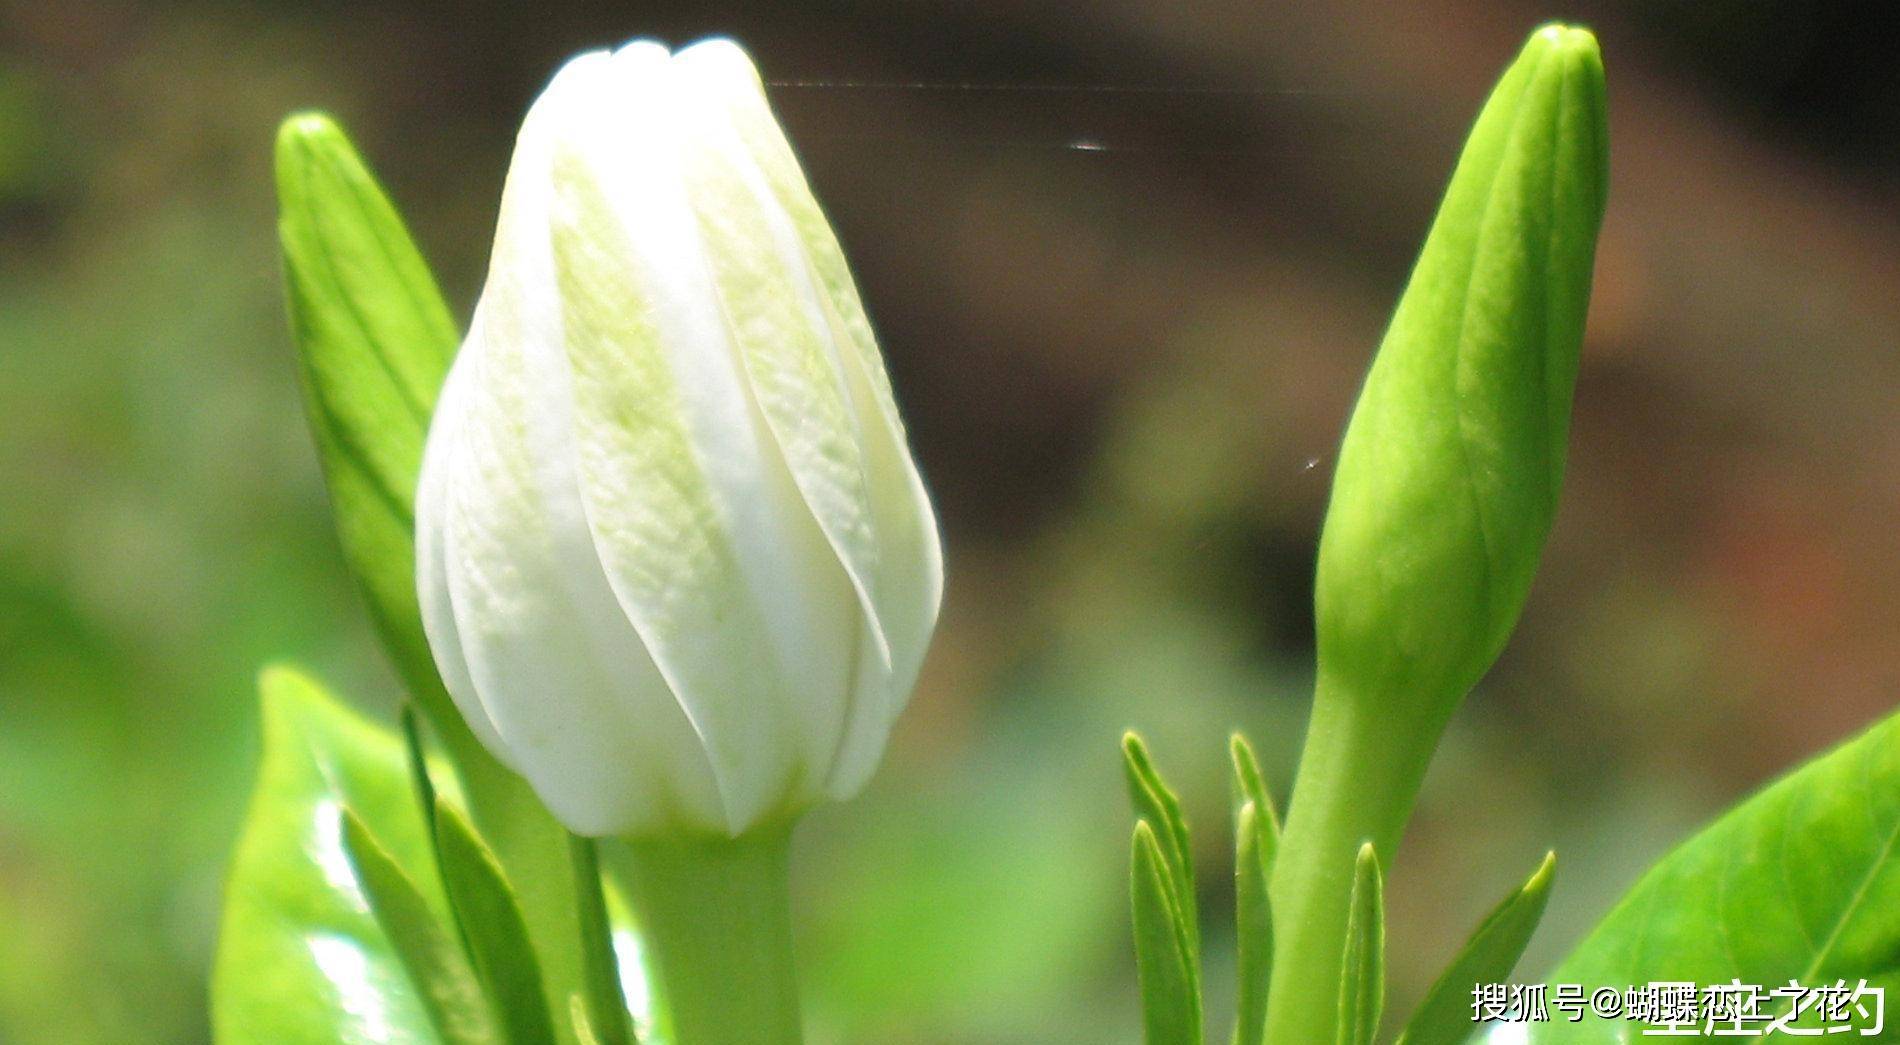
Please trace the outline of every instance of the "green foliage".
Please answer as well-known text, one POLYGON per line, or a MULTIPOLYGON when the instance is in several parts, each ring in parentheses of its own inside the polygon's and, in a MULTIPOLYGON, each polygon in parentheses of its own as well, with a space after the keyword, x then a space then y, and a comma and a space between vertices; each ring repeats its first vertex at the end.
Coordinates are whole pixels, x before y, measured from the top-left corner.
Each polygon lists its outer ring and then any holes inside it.
POLYGON ((286 668, 272 668, 262 676, 264 749, 251 806, 230 868, 212 992, 214 1026, 219 1040, 234 1045, 324 1045, 436 1039, 429 1011, 456 991, 430 998, 417 991, 400 955, 379 923, 345 848, 344 814, 347 808, 376 828, 385 866, 406 878, 438 918, 446 914, 423 817, 415 803, 402 745, 392 736, 356 716, 305 676, 286 668))
POLYGON ((1242 805, 1236 822, 1236 858, 1234 875, 1236 898, 1236 967, 1237 995, 1233 1045, 1259 1045, 1264 1038, 1267 995, 1270 982, 1273 937, 1268 889, 1270 878, 1272 847, 1268 817, 1260 814, 1253 800, 1242 805))
POLYGON ((1451 1045, 1470 1037, 1473 991, 1476 984, 1506 982, 1541 919, 1554 878, 1555 854, 1550 852, 1524 885, 1510 894, 1489 913, 1429 991, 1398 1038, 1399 1045, 1451 1045))
POLYGON ((1133 833, 1131 892, 1136 953, 1142 996, 1146 1041, 1151 1045, 1198 1045, 1202 1040, 1202 1019, 1195 964, 1188 943, 1177 885, 1156 834, 1148 819, 1138 820, 1133 833))
POLYGON ((455 934, 443 926, 416 883, 397 864, 355 813, 344 808, 344 849, 373 914, 409 974, 433 1026, 446 1045, 476 1045, 500 1040, 483 990, 455 934))
POLYGON ((415 588, 414 499, 428 421, 459 337, 427 267, 393 206, 338 126, 325 115, 293 115, 279 130, 276 158, 282 244, 292 328, 304 381, 306 407, 318 447, 346 560, 366 594, 380 634, 406 683, 442 741, 467 793, 474 817, 514 882, 545 974, 549 1007, 564 1012, 566 996, 579 985, 578 923, 562 831, 521 780, 495 760, 473 736, 443 689, 422 629, 415 588))
MULTIPOLYGON (((1893 994, 1900 989, 1900 715, 1893 716, 1765 789, 1677 848, 1644 876, 1550 977, 1547 982, 1624 987, 1657 981, 1784 986, 1792 979, 1806 985, 1865 979, 1893 994)), ((1589 1019, 1582 1027, 1550 1023, 1534 1029, 1542 1040, 1573 1042, 1623 1041, 1630 1024, 1589 1019)))
POLYGON ((554 1040, 553 1025, 544 999, 541 973, 515 893, 490 851, 461 814, 438 798, 433 813, 443 881, 472 964, 492 1003, 510 1045, 544 1045, 554 1040))
POLYGON ((1149 822, 1156 832, 1172 905, 1180 914, 1175 923, 1181 934, 1181 951, 1188 958, 1191 979, 1198 984, 1199 937, 1197 904, 1190 842, 1184 815, 1178 798, 1161 780, 1144 741, 1132 731, 1123 736, 1124 770, 1131 800, 1139 818, 1149 822))
POLYGON ((1383 1010, 1385 985, 1384 966, 1385 937, 1383 899, 1383 877, 1374 847, 1369 842, 1360 847, 1355 861, 1338 1003, 1337 1042, 1341 1045, 1371 1045, 1378 1028, 1383 1010))
POLYGON ((288 304, 311 426, 317 443, 345 556, 368 599, 373 618, 406 682, 440 721, 452 714, 423 634, 417 601, 413 530, 415 494, 429 418, 460 337, 430 272, 397 213, 339 127, 326 116, 309 112, 286 119, 278 134, 276 169, 288 304))

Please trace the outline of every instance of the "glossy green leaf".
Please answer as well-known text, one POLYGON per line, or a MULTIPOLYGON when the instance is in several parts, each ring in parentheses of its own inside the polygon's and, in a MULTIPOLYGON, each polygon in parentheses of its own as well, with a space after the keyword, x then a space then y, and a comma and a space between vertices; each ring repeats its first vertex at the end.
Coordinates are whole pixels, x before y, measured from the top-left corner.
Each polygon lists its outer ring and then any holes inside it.
POLYGON ((1382 874, 1373 846, 1367 842, 1359 850, 1355 865, 1338 1007, 1337 1041, 1342 1045, 1370 1045, 1378 1029, 1384 1003, 1384 942, 1382 874))
POLYGON ((446 1045, 471 1045, 501 1041, 487 1000, 457 936, 425 899, 420 887, 402 870, 356 814, 345 807, 343 845, 372 911, 408 972, 433 1025, 446 1045))
POLYGON ((1236 964, 1237 998, 1233 1045, 1260 1045, 1264 1037, 1267 997, 1271 972, 1273 937, 1268 889, 1274 838, 1269 816, 1262 816, 1251 799, 1241 806, 1236 825, 1236 964))
POLYGON ((626 1001, 623 996, 617 958, 612 941, 612 928, 608 914, 604 882, 601 875, 595 840, 569 834, 571 861, 576 878, 575 892, 580 901, 584 988, 581 998, 587 1033, 601 1045, 632 1045, 634 1038, 626 1001))
POLYGON ((1132 848, 1131 893, 1135 942, 1147 1045, 1198 1045, 1202 1040, 1201 998, 1180 924, 1185 915, 1177 903, 1172 875, 1156 833, 1147 819, 1141 819, 1134 829, 1132 848))
POLYGON ((459 778, 475 823, 514 882, 539 954, 551 1007, 562 1011, 568 994, 579 988, 578 922, 563 831, 520 779, 484 750, 444 692, 423 632, 416 595, 413 538, 414 497, 428 420, 460 337, 435 282, 396 210, 338 125, 324 114, 306 113, 290 117, 278 132, 276 166, 287 296, 306 402, 346 560, 368 598, 374 622, 406 684, 440 739, 459 778))
POLYGON ((401 1041, 436 1042, 428 1007, 379 924, 344 847, 343 809, 348 806, 374 827, 391 861, 446 913, 439 891, 430 888, 434 872, 427 831, 414 799, 401 741, 340 705, 307 676, 287 668, 271 668, 261 678, 263 751, 257 783, 228 874, 212 987, 213 1022, 218 1040, 233 1045, 325 1045, 401 1041))
POLYGON ((554 1039, 539 966, 514 892, 488 848, 456 809, 438 800, 435 817, 443 880, 472 963, 503 1025, 505 1040, 514 1045, 544 1045, 554 1039))
MULTIPOLYGON (((1548 979, 1552 983, 1578 983, 1586 987, 1643 985, 1656 980, 1785 987, 1791 979, 1807 985, 1866 979, 1893 998, 1900 993, 1900 715, 1896 715, 1764 789, 1680 846, 1649 871, 1548 979)), ((1627 1022, 1590 1021, 1580 1026, 1558 1023, 1532 1026, 1537 1040, 1572 1042, 1621 1041, 1631 1032, 1627 1022)))
POLYGON ((1491 911, 1429 991, 1399 1037, 1399 1045, 1448 1045, 1468 1039, 1473 1029, 1472 1015, 1473 991, 1478 983, 1506 983, 1541 919, 1554 878, 1555 856, 1550 852, 1523 886, 1511 893, 1491 911))
POLYGON ((1183 932, 1182 949, 1189 958, 1191 975, 1198 986, 1199 934, 1197 902, 1188 830, 1179 800, 1160 778, 1144 741, 1131 730, 1123 738, 1124 769, 1131 800, 1138 817, 1149 822, 1155 828, 1174 903, 1180 911, 1178 926, 1183 932))

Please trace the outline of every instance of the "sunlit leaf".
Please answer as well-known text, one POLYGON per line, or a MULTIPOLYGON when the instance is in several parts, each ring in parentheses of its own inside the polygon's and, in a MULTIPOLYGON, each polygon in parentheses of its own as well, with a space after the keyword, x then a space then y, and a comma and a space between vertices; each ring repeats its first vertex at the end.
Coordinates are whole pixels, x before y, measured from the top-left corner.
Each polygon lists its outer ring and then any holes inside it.
POLYGON ((431 885, 435 875, 426 828, 414 798, 402 744, 394 735, 359 718, 297 671, 274 667, 262 675, 263 757, 251 803, 230 868, 212 987, 213 1024, 220 1042, 277 1045, 437 1041, 428 1007, 377 920, 344 846, 343 809, 348 806, 374 827, 390 858, 444 917, 447 904, 431 885))
POLYGON ((309 415, 346 561, 367 596, 373 619, 401 675, 440 739, 462 782, 474 820, 513 881, 546 977, 550 1005, 564 1009, 567 993, 579 987, 578 923, 562 830, 524 784, 482 748, 444 692, 423 632, 415 588, 414 499, 428 421, 460 336, 435 282, 395 208, 337 123, 321 113, 303 113, 284 121, 277 140, 276 169, 288 304, 309 415))
MULTIPOLYGON (((1785 987, 1791 979, 1810 986, 1844 979, 1851 987, 1863 978, 1892 997, 1900 992, 1900 716, 1894 716, 1768 787, 1674 850, 1646 874, 1571 955, 1547 978, 1550 983, 1578 983, 1589 992, 1607 984, 1619 989, 1662 981, 1785 987)), ((1544 1041, 1608 1042, 1628 1039, 1631 1023, 1591 1019, 1580 1025, 1561 1022, 1531 1026, 1533 1038, 1544 1041)))
POLYGON ((418 885, 402 870, 355 813, 345 808, 343 845, 371 908, 406 970, 445 1045, 474 1045, 500 1041, 488 1002, 454 931, 429 904, 418 885))

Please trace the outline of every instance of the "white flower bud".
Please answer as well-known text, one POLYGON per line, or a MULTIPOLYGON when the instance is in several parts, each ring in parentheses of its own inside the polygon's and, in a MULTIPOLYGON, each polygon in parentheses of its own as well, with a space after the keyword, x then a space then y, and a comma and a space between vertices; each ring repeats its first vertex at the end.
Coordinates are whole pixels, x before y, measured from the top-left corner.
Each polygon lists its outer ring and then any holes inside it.
POLYGON ((841 251, 769 109, 757 72, 737 45, 716 39, 674 53, 646 40, 570 60, 527 114, 508 175, 487 282, 428 434, 417 505, 418 584, 426 632, 446 685, 474 729, 576 833, 595 835, 691 830, 730 834, 859 790, 871 773, 914 683, 938 612, 942 580, 939 538, 878 351, 841 251))

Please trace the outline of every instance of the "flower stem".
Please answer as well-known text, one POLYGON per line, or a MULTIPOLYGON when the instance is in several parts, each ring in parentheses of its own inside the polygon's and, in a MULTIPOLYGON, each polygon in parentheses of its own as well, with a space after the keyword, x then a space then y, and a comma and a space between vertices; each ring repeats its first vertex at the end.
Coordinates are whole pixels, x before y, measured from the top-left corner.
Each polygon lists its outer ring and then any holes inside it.
POLYGON ((1267 1042, 1271 1045, 1334 1041, 1356 851, 1366 841, 1372 842, 1380 863, 1389 867, 1443 723, 1422 722, 1364 705, 1321 677, 1286 824, 1275 862, 1270 886, 1276 949, 1269 994, 1267 1042))
POLYGON ((791 930, 788 878, 790 823, 762 826, 734 839, 699 836, 628 839, 628 885, 664 1020, 671 1023, 675 1045, 799 1045, 802 1039, 791 930))

